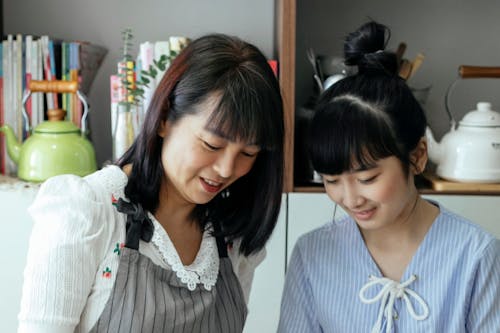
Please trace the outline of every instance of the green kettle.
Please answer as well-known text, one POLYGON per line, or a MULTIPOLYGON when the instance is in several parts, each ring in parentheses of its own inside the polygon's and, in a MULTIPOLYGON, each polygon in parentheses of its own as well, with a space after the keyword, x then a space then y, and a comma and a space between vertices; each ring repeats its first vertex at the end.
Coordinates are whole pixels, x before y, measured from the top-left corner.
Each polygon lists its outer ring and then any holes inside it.
POLYGON ((78 82, 72 81, 31 81, 23 97, 23 114, 26 130, 30 135, 23 143, 19 143, 11 127, 7 125, 0 127, 0 132, 5 133, 8 154, 17 166, 17 174, 20 179, 35 182, 42 182, 50 177, 62 174, 72 174, 84 176, 97 170, 95 154, 92 144, 86 138, 86 120, 88 113, 88 105, 84 96, 78 89, 78 82), (75 93, 83 104, 84 110, 81 121, 81 129, 69 121, 63 121, 66 111, 61 109, 47 110, 48 120, 43 122, 31 130, 28 117, 24 108, 25 104, 32 92, 42 92, 75 93))

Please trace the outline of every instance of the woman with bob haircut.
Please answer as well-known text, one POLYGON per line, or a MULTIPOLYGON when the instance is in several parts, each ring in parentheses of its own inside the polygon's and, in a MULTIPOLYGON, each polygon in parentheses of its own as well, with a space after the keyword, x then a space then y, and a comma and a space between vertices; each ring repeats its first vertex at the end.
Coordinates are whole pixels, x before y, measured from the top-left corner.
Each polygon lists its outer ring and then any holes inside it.
POLYGON ((212 33, 192 41, 174 60, 154 93, 142 130, 131 147, 117 162, 83 178, 71 175, 57 176, 44 182, 30 210, 34 223, 26 269, 18 332, 242 332, 246 317, 248 296, 255 268, 265 257, 264 247, 276 224, 282 195, 284 130, 282 102, 278 82, 264 55, 254 46, 235 37, 212 33))
POLYGON ((357 66, 357 74, 342 79, 329 88, 319 99, 310 128, 309 153, 315 170, 322 175, 326 192, 333 202, 345 211, 346 215, 302 236, 295 245, 288 268, 282 301, 279 332, 373 332, 500 332, 500 241, 468 220, 450 211, 440 203, 422 198, 415 185, 414 177, 423 171, 427 163, 426 116, 404 80, 398 76, 398 63, 394 53, 385 51, 389 33, 388 27, 372 21, 347 36, 344 46, 346 65, 357 66))

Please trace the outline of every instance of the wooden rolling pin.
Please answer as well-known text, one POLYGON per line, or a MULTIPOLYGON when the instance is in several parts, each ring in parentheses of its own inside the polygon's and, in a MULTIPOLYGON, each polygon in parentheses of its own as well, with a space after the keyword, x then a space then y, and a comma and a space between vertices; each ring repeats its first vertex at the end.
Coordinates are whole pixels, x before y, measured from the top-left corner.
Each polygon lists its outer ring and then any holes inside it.
POLYGON ((494 67, 476 66, 461 65, 459 68, 459 76, 464 79, 469 78, 500 78, 500 67, 494 67))

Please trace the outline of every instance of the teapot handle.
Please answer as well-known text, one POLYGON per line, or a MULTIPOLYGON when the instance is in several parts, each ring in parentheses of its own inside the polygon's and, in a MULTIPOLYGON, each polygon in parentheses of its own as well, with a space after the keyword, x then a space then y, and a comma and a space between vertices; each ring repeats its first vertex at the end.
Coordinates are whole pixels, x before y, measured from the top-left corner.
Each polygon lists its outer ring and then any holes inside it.
POLYGON ((461 65, 459 68, 459 76, 464 79, 469 78, 500 78, 500 67, 473 66, 461 65))
POLYGON ((459 77, 449 85, 446 91, 445 96, 445 109, 449 117, 452 129, 456 127, 456 122, 451 112, 449 105, 449 101, 450 95, 452 90, 460 79, 477 78, 500 78, 500 67, 476 66, 464 65, 460 65, 458 71, 459 77))
POLYGON ((69 81, 55 80, 51 81, 37 80, 32 80, 29 84, 23 95, 22 106, 23 115, 25 122, 26 126, 25 128, 28 133, 30 130, 30 125, 29 118, 25 109, 25 104, 33 92, 56 93, 72 93, 77 95, 79 99, 82 103, 84 107, 84 111, 81 120, 81 132, 84 136, 86 132, 86 121, 88 114, 89 109, 86 96, 78 90, 78 81, 69 81))

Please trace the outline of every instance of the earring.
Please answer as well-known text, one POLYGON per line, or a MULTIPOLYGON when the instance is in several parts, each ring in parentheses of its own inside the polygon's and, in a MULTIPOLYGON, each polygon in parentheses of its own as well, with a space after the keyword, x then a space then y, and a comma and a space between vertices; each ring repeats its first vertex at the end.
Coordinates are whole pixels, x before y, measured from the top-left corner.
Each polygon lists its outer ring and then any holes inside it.
POLYGON ((228 198, 230 196, 230 192, 229 188, 227 188, 223 190, 221 194, 222 198, 228 198))

